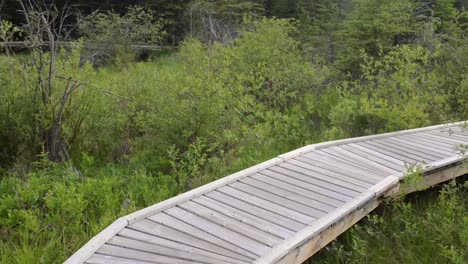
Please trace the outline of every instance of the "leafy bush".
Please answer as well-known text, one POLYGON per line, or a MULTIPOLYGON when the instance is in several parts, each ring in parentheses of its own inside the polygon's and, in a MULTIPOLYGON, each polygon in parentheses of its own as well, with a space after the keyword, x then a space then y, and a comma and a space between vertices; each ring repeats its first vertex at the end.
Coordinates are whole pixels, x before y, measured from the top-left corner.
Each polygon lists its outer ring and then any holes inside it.
POLYGON ((106 12, 96 11, 84 18, 79 25, 79 29, 89 48, 87 58, 96 63, 100 60, 105 60, 113 61, 120 65, 125 65, 132 61, 137 55, 130 45, 134 44, 159 45, 166 39, 166 32, 163 30, 166 23, 162 18, 158 17, 155 11, 137 6, 129 6, 126 13, 122 15, 108 11, 106 12))

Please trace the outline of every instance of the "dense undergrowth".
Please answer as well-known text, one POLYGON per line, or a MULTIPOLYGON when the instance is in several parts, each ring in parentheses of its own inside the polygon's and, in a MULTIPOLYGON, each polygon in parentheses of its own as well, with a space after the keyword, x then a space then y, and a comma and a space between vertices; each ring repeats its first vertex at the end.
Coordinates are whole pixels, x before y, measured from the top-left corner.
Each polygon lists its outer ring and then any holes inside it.
POLYGON ((426 263, 467 263, 468 259, 468 183, 465 176, 465 182, 453 181, 444 185, 437 190, 414 194, 408 198, 388 202, 384 205, 377 209, 377 213, 372 214, 338 238, 306 263, 426 263))
MULTIPOLYGON (((435 12, 437 19, 425 21, 416 6, 417 1, 401 0, 396 4, 371 0, 359 0, 351 13, 340 20, 333 19, 317 28, 307 15, 301 21, 267 18, 257 19, 247 16, 244 23, 238 26, 236 38, 224 43, 187 38, 175 52, 138 62, 131 55, 116 59, 110 64, 99 67, 84 59, 83 41, 77 41, 76 46, 58 51, 54 60, 50 60, 52 54, 39 49, 23 56, 0 56, 0 263, 54 263, 63 261, 94 235, 120 216, 155 203, 303 145, 320 141, 399 130, 452 121, 466 120, 468 116, 468 90, 466 30, 466 12, 448 8, 435 12), (390 19, 389 14, 402 15, 397 19, 390 19), (46 71, 53 66, 53 75, 46 71), (54 148, 58 153, 46 152, 54 148)), ((442 193, 433 207, 425 213, 404 202, 394 204, 389 211, 390 217, 373 217, 367 226, 354 228, 340 244, 333 243, 324 261, 367 262, 366 255, 390 262, 392 250, 401 249, 398 260, 409 263, 419 257, 409 252, 409 242, 422 240, 429 232, 418 227, 429 227, 428 218, 451 231, 447 241, 438 228, 435 237, 416 244, 432 250, 445 249, 433 259, 457 263, 466 244, 466 194, 453 186, 442 193), (371 246, 377 242, 387 246, 380 251, 371 246), (410 240, 412 231, 417 240, 410 240)))

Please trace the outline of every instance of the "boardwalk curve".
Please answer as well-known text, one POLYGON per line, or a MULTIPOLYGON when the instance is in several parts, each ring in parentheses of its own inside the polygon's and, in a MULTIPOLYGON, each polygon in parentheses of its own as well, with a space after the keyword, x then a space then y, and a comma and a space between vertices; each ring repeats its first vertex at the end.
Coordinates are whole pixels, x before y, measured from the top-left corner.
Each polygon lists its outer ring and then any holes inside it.
POLYGON ((64 263, 236 263, 240 264, 251 263, 301 263, 311 256, 370 212, 386 197, 415 191, 468 173, 466 157, 460 156, 458 147, 468 145, 468 129, 462 127, 462 122, 396 132, 327 142, 306 146, 195 189, 126 216, 120 218, 93 238, 64 263), (423 181, 416 186, 404 185, 408 163, 422 167, 423 181))

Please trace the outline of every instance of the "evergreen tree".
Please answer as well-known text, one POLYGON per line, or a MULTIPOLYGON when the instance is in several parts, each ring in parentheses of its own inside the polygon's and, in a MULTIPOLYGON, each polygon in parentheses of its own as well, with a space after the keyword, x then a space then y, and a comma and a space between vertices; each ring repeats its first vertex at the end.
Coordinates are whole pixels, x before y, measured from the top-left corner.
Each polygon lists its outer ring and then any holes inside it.
POLYGON ((388 52, 398 45, 406 43, 414 37, 415 32, 419 25, 415 20, 413 15, 416 5, 412 0, 399 0, 391 1, 369 0, 353 0, 353 9, 345 21, 343 30, 340 33, 341 43, 344 47, 340 55, 339 64, 340 69, 347 72, 355 73, 362 61, 360 55, 362 51, 371 56, 379 56, 388 52))

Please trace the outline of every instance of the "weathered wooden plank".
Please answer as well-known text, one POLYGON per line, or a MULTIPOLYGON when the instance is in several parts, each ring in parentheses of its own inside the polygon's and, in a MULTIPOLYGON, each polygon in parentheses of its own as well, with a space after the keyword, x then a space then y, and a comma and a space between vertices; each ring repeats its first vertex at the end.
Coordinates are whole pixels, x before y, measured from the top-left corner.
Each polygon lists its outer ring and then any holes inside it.
MULTIPOLYGON (((179 231, 190 235, 194 237, 219 246, 236 253, 249 258, 255 258, 259 255, 251 251, 232 243, 228 240, 226 240, 222 237, 214 235, 210 232, 208 232, 199 226, 195 226, 191 223, 189 223, 180 218, 173 215, 167 214, 167 210, 162 213, 159 213, 155 215, 148 217, 148 219, 155 222, 179 231)), ((177 207, 173 207, 168 209, 169 211, 177 207)))
POLYGON ((176 242, 172 240, 162 238, 158 236, 152 235, 138 231, 126 228, 125 228, 117 235, 119 236, 141 241, 181 251, 207 257, 212 259, 217 260, 217 263, 221 262, 225 263, 242 264, 247 264, 248 262, 225 256, 224 255, 208 251, 192 246, 176 242))
POLYGON ((398 146, 402 148, 409 147, 411 147, 411 151, 415 152, 416 151, 422 153, 426 155, 431 155, 437 159, 437 160, 442 159, 448 156, 452 155, 451 151, 443 150, 436 148, 435 149, 433 145, 429 146, 428 146, 422 143, 419 139, 413 140, 409 138, 397 137, 390 137, 392 138, 387 138, 384 140, 389 142, 389 144, 393 144, 398 146))
POLYGON ((157 255, 178 259, 189 261, 211 264, 217 264, 221 261, 219 259, 215 259, 200 255, 190 252, 182 251, 174 249, 156 245, 149 243, 128 238, 120 236, 115 236, 106 243, 110 245, 141 251, 157 255))
POLYGON ((364 190, 376 182, 372 179, 365 179, 367 180, 353 178, 353 177, 319 167, 297 160, 291 160, 291 162, 285 163, 281 163, 281 166, 273 166, 267 169, 277 171, 282 173, 286 173, 289 171, 293 171, 301 174, 310 178, 316 179, 317 183, 313 183, 324 188, 329 189, 340 192, 339 190, 344 189, 353 190, 357 192, 364 190), (280 171, 279 168, 284 170, 280 171), (321 184, 320 182, 326 182, 321 184))
POLYGON ((435 139, 429 136, 424 134, 423 136, 422 134, 417 136, 419 136, 419 138, 427 140, 429 142, 434 145, 443 145, 451 149, 451 150, 456 152, 458 147, 460 146, 460 143, 446 140, 438 138, 435 139))
POLYGON ((229 186, 249 194, 271 202, 287 208, 301 213, 317 219, 326 214, 326 213, 315 208, 311 207, 305 205, 271 193, 262 190, 241 182, 236 182, 229 185, 229 186))
POLYGON ((292 236, 295 232, 263 219, 256 216, 237 209, 231 206, 222 203, 210 198, 206 196, 199 196, 201 197, 194 198, 193 201, 204 206, 213 210, 221 213, 229 217, 237 220, 264 231, 277 237, 284 239, 292 236))
POLYGON ((461 140, 468 141, 468 130, 460 131, 454 130, 456 131, 440 132, 440 133, 445 135, 452 136, 459 138, 461 140))
POLYGON ((99 248, 96 252, 99 254, 117 257, 140 261, 146 261, 155 263, 176 264, 181 264, 200 263, 200 262, 181 260, 183 259, 177 259, 160 255, 153 254, 138 250, 131 249, 123 247, 105 244, 99 248))
POLYGON ((252 215, 256 216, 272 223, 279 225, 284 228, 297 232, 306 226, 305 224, 296 221, 284 216, 276 214, 276 213, 262 208, 258 206, 251 203, 248 203, 225 194, 217 191, 213 191, 204 195, 217 201, 228 205, 252 215))
POLYGON ((320 168, 326 171, 337 173, 341 175, 347 176, 351 178, 356 179, 372 184, 381 180, 384 176, 380 175, 376 173, 372 173, 358 169, 346 169, 346 166, 341 164, 331 162, 323 159, 323 157, 318 157, 309 153, 307 156, 302 156, 288 161, 288 162, 307 169, 314 171, 315 168, 320 168), (306 163, 308 166, 304 167, 306 163))
POLYGON ((300 162, 308 164, 308 169, 309 167, 311 171, 317 167, 319 167, 325 170, 334 172, 343 175, 369 183, 374 183, 379 181, 385 177, 385 176, 375 173, 368 172, 361 169, 354 168, 350 168, 343 164, 335 163, 328 161, 322 157, 309 153, 308 155, 301 156, 287 162, 292 163, 296 161, 300 161, 300 162))
POLYGON ((290 171, 280 167, 276 167, 268 170, 262 171, 261 174, 298 186, 313 192, 317 193, 317 198, 321 201, 325 203, 333 205, 337 205, 337 203, 333 203, 333 200, 337 200, 342 202, 346 202, 352 199, 352 197, 334 190, 327 189, 322 186, 316 185, 316 181, 312 178, 293 171, 290 171))
POLYGON ((456 144, 457 145, 463 144, 467 144, 467 142, 463 140, 459 140, 451 137, 450 136, 446 136, 434 134, 426 133, 422 133, 421 135, 426 137, 431 138, 435 141, 442 142, 451 142, 456 144))
POLYGON ((468 133, 468 123, 464 124, 462 124, 455 126, 444 128, 435 129, 438 131, 445 132, 447 132, 456 131, 464 133, 468 133))
POLYGON ((468 130, 465 128, 460 127, 456 126, 452 127, 439 129, 436 129, 432 130, 424 131, 424 133, 428 132, 435 133, 466 133, 468 130))
POLYGON ((427 137, 416 135, 418 136, 406 135, 408 136, 400 137, 407 140, 411 140, 431 147, 443 150, 454 152, 456 148, 456 146, 455 144, 439 142, 436 142, 431 139, 425 138, 427 137))
POLYGON ((397 160, 399 160, 405 163, 413 164, 417 164, 422 163, 423 159, 417 159, 413 158, 403 155, 400 153, 396 153, 385 148, 374 143, 370 144, 372 142, 361 142, 355 143, 358 145, 365 148, 372 150, 381 154, 385 156, 391 157, 397 160))
MULTIPOLYGON (((365 178, 359 179, 333 171, 329 170, 306 163, 301 160, 303 159, 295 159, 293 160, 289 160, 288 163, 284 163, 279 166, 273 166, 268 169, 277 171, 276 167, 277 168, 282 168, 282 173, 292 170, 291 167, 296 169, 293 171, 299 170, 298 173, 308 172, 305 175, 316 179, 316 181, 324 181, 329 184, 344 188, 349 188, 348 186, 352 186, 351 188, 359 188, 355 191, 359 191, 368 187, 378 181, 371 179, 365 178)), ((327 186, 319 185, 321 186, 325 187, 327 186)))
MULTIPOLYGON (((278 188, 292 192, 305 197, 309 198, 311 201, 310 205, 321 207, 317 209, 321 209, 328 212, 333 210, 344 202, 333 199, 329 200, 326 196, 319 195, 316 193, 302 187, 291 184, 287 182, 282 181, 260 173, 253 175, 252 178, 260 182, 260 181, 266 184, 269 184, 278 188), (315 200, 317 202, 311 202, 315 200), (323 201, 325 197, 325 202, 323 201)), ((267 173, 269 171, 264 171, 267 173)), ((271 171, 270 173, 275 173, 271 171)))
POLYGON ((356 144, 351 144, 347 145, 342 145, 338 147, 354 153, 357 155, 362 156, 362 157, 378 163, 382 165, 398 171, 400 171, 405 168, 405 162, 385 155, 381 153, 375 151, 361 146, 356 144))
POLYGON ((451 156, 454 154, 453 151, 442 150, 440 149, 425 145, 419 142, 411 141, 401 138, 396 138, 391 137, 393 138, 388 138, 389 142, 403 146, 409 147, 412 149, 417 149, 421 151, 423 151, 427 153, 431 152, 432 153, 437 153, 443 158, 451 156))
POLYGON ((159 223, 144 219, 130 224, 129 228, 142 232, 187 245, 211 252, 221 254, 225 256, 249 262, 257 257, 257 256, 236 247, 216 237, 211 236, 207 234, 200 238, 198 234, 198 230, 188 230, 180 228, 182 231, 163 225, 159 223), (194 231, 194 234, 189 232, 194 231), (182 232, 184 231, 189 233, 182 232))
POLYGON ((307 225, 315 221, 315 218, 306 215, 298 212, 276 204, 266 200, 256 197, 233 188, 228 186, 218 188, 218 191, 249 203, 251 203, 270 211, 294 220, 307 225))
POLYGON ((365 141, 367 142, 359 143, 360 145, 365 144, 368 146, 372 146, 376 148, 381 152, 386 151, 385 155, 394 155, 395 158, 402 157, 406 160, 410 160, 414 162, 422 162, 429 163, 434 161, 438 159, 437 158, 427 157, 424 155, 417 154, 419 155, 417 155, 406 150, 406 151, 400 149, 395 146, 388 146, 388 142, 387 144, 383 144, 382 142, 370 141, 365 141))
POLYGON ((134 260, 129 259, 116 257, 98 254, 93 254, 86 262, 86 263, 91 264, 107 264, 111 263, 120 264, 154 264, 154 262, 139 261, 132 259, 134 260))
POLYGON ((403 152, 409 155, 414 156, 420 157, 425 160, 429 160, 434 161, 445 158, 446 157, 445 155, 441 155, 434 152, 430 153, 426 153, 417 148, 416 150, 409 148, 411 147, 407 145, 405 146, 401 146, 401 145, 394 142, 388 141, 388 139, 383 139, 379 141, 372 141, 378 144, 386 146, 389 148, 395 149, 398 152, 403 152))
POLYGON ((437 130, 443 133, 456 134, 461 136, 468 137, 468 128, 464 127, 454 127, 450 129, 445 129, 437 130))
POLYGON ((376 162, 369 159, 367 159, 348 150, 344 149, 340 147, 333 147, 331 148, 325 148, 320 151, 322 151, 340 158, 346 159, 357 164, 365 164, 366 166, 375 168, 375 170, 378 170, 387 175, 390 174, 398 173, 398 170, 393 169, 376 162))
POLYGON ((349 153, 344 154, 344 151, 339 152, 337 149, 339 147, 333 147, 329 148, 324 148, 320 150, 315 151, 316 154, 326 158, 327 161, 333 162, 336 164, 345 164, 349 168, 356 168, 360 170, 364 170, 368 173, 371 173, 384 176, 388 175, 387 167, 380 168, 373 163, 371 163, 367 160, 361 158, 361 162, 360 160, 355 158, 357 155, 347 152, 349 153), (362 163, 362 160, 367 161, 362 163))
POLYGON ((351 171, 355 174, 367 177, 370 177, 379 180, 383 179, 387 174, 381 171, 376 171, 373 169, 369 169, 366 167, 354 163, 341 160, 334 157, 328 157, 328 153, 324 152, 323 149, 297 158, 295 159, 304 158, 308 160, 317 161, 313 163, 307 162, 313 165, 317 162, 322 163, 326 165, 330 168, 339 168, 341 172, 347 172, 351 171))
POLYGON ((210 209, 192 201, 188 201, 177 206, 186 211, 203 218, 218 225, 256 241, 269 247, 271 247, 275 245, 282 240, 282 239, 275 236, 234 219, 210 209))
POLYGON ((235 232, 216 223, 210 221, 197 215, 187 211, 179 207, 175 207, 165 210, 164 212, 171 216, 180 220, 207 233, 217 237, 229 243, 245 250, 249 252, 258 256, 262 255, 269 250, 268 246, 239 233, 235 232))
POLYGON ((280 188, 274 185, 260 181, 253 177, 248 177, 241 180, 244 183, 254 187, 286 198, 291 200, 316 209, 321 211, 323 213, 327 213, 335 208, 326 204, 319 202, 301 194, 295 193, 287 189, 287 186, 283 185, 283 188, 280 188))
POLYGON ((313 184, 321 187, 325 189, 351 197, 353 197, 357 195, 365 189, 365 188, 353 184, 345 181, 341 181, 338 179, 327 176, 308 169, 308 165, 314 166, 298 160, 291 160, 291 163, 284 164, 280 167, 273 167, 270 169, 288 176, 296 176, 301 178, 306 177, 307 181, 313 184))
POLYGON ((454 134, 450 135, 446 134, 434 134, 435 136, 446 137, 448 139, 459 141, 457 145, 468 145, 468 138, 466 137, 454 134))
POLYGON ((468 131, 466 130, 462 132, 463 131, 444 132, 450 136, 451 135, 452 135, 456 136, 462 140, 468 141, 468 131))
POLYGON ((407 130, 398 131, 379 134, 367 136, 352 138, 337 140, 314 144, 314 150, 345 144, 349 144, 353 143, 382 138, 393 136, 405 135, 418 133, 426 131, 447 128, 454 127, 459 125, 464 122, 457 122, 455 123, 445 124, 433 126, 419 128, 407 130))

